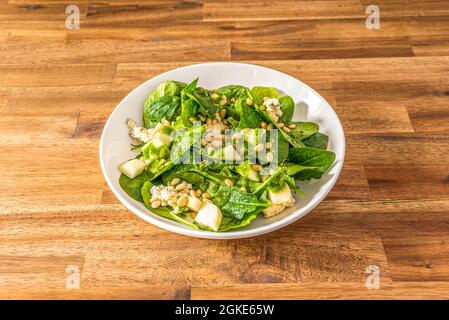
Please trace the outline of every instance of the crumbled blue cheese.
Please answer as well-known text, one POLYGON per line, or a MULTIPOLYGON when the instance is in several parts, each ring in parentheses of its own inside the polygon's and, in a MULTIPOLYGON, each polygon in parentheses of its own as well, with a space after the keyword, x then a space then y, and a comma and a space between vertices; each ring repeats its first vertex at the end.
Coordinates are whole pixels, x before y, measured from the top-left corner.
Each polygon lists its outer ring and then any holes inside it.
POLYGON ((265 97, 264 100, 263 104, 266 108, 268 115, 273 122, 278 122, 279 118, 283 115, 283 113, 280 108, 280 103, 278 99, 265 97))
POLYGON ((148 142, 151 138, 151 134, 152 130, 148 129, 138 126, 137 125, 136 121, 127 118, 126 125, 129 129, 129 133, 132 138, 137 140, 141 142, 148 142))

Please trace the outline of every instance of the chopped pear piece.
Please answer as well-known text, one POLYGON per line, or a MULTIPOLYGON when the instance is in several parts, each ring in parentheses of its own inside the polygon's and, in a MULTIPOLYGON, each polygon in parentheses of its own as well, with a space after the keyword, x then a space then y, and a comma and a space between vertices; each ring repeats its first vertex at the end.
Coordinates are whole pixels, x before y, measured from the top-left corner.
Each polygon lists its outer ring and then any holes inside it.
POLYGON ((172 140, 172 138, 168 135, 160 132, 156 132, 152 140, 152 144, 156 147, 160 147, 164 145, 165 145, 169 146, 172 140))
POLYGON ((292 195, 291 191, 288 185, 288 184, 285 183, 283 188, 280 190, 276 192, 274 192, 270 190, 268 192, 268 197, 271 203, 274 204, 283 204, 288 206, 293 204, 294 203, 294 199, 292 195))
POLYGON ((144 172, 145 166, 145 162, 141 160, 137 159, 133 159, 121 164, 118 168, 118 170, 127 176, 128 178, 132 179, 144 172))
POLYGON ((241 157, 234 148, 232 144, 230 144, 223 149, 223 157, 225 161, 238 161, 242 158, 241 157))
POLYGON ((202 225, 206 226, 210 228, 215 231, 218 231, 220 225, 222 220, 222 215, 220 209, 212 203, 210 202, 204 202, 197 215, 195 219, 195 221, 202 225))
POLYGON ((199 199, 195 197, 189 197, 187 205, 187 207, 193 211, 198 212, 203 204, 203 202, 199 199))

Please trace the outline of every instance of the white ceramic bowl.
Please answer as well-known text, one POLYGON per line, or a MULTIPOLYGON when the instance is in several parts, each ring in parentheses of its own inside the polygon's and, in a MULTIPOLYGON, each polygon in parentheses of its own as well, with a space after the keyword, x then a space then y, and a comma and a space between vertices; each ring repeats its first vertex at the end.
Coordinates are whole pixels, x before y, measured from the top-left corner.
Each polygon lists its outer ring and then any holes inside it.
POLYGON ((213 239, 235 239, 255 236, 271 232, 290 224, 307 214, 323 200, 335 184, 342 168, 345 154, 345 138, 342 126, 336 114, 328 102, 311 88, 302 82, 284 73, 261 66, 247 64, 226 62, 197 64, 180 68, 162 74, 147 81, 135 89, 123 99, 109 117, 102 134, 100 144, 100 160, 103 173, 110 188, 120 201, 130 210, 143 219, 161 228, 177 233, 190 236, 213 239), (141 203, 130 198, 119 186, 119 172, 116 166, 136 155, 130 149, 130 139, 125 123, 127 117, 138 121, 142 119, 144 101, 153 90, 164 80, 176 80, 189 83, 197 77, 201 78, 198 85, 207 88, 216 88, 230 84, 240 84, 248 87, 259 86, 274 86, 292 97, 297 105, 294 116, 294 121, 312 121, 320 124, 320 131, 329 136, 329 149, 336 153, 336 160, 332 168, 319 180, 308 181, 299 183, 302 191, 306 194, 306 198, 297 198, 295 206, 289 208, 277 216, 267 219, 261 216, 254 220, 249 226, 229 232, 218 233, 193 229, 155 214, 150 211, 141 203))

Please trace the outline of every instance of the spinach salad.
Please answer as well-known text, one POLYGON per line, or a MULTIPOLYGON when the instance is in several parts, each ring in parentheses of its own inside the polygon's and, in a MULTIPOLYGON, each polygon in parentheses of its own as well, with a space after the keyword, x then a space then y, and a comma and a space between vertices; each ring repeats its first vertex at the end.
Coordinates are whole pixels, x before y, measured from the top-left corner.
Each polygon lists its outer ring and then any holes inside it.
POLYGON ((165 81, 145 100, 142 128, 132 118, 125 121, 132 139, 131 149, 136 152, 136 156, 117 167, 121 173, 119 182, 123 190, 132 198, 143 203, 153 213, 197 229, 222 232, 246 226, 260 214, 267 218, 274 216, 295 203, 292 192, 304 197, 297 182, 321 178, 334 162, 336 154, 327 150, 328 136, 319 132, 318 124, 311 122, 292 122, 295 105, 293 99, 272 87, 254 87, 250 89, 240 85, 229 85, 213 90, 208 90, 197 86, 198 78, 189 84, 176 81, 165 81))

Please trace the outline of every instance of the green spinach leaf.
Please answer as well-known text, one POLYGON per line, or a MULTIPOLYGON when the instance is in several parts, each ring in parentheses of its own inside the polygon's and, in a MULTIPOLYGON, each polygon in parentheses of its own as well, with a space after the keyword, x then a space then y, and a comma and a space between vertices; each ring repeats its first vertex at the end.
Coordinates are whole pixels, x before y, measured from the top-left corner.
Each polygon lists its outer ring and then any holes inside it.
POLYGON ((171 120, 175 120, 180 104, 180 98, 176 96, 162 96, 151 102, 147 101, 144 107, 144 126, 147 128, 152 128, 163 119, 171 120))
POLYGON ((223 216, 231 217, 239 220, 243 219, 244 215, 255 211, 259 208, 264 208, 268 206, 268 204, 260 202, 256 196, 247 193, 241 192, 238 188, 234 187, 220 186, 215 194, 213 195, 212 200, 214 204, 221 208, 223 216))
POLYGON ((141 194, 141 189, 143 185, 148 178, 148 176, 146 172, 145 172, 138 176, 133 179, 128 178, 125 174, 121 174, 119 178, 119 183, 121 187, 125 192, 127 194, 132 198, 138 201, 143 202, 143 200, 141 194))
POLYGON ((312 178, 319 179, 331 166, 335 160, 335 153, 331 151, 324 150, 306 147, 301 148, 293 148, 289 150, 288 161, 305 167, 314 167, 312 170, 312 168, 299 171, 295 176, 298 180, 307 180, 312 178))
POLYGON ((293 99, 289 96, 284 96, 280 98, 279 97, 280 107, 280 108, 283 114, 282 115, 279 120, 281 122, 286 123, 290 123, 292 120, 294 112, 295 106, 293 99))
POLYGON ((305 146, 318 149, 326 150, 327 148, 329 139, 327 135, 319 132, 316 132, 316 133, 307 138, 306 138, 301 142, 303 142, 305 146))
POLYGON ((279 90, 273 87, 266 87, 256 86, 251 89, 251 93, 254 98, 254 102, 258 105, 262 104, 264 100, 264 97, 275 98, 279 98, 280 96, 279 90))

